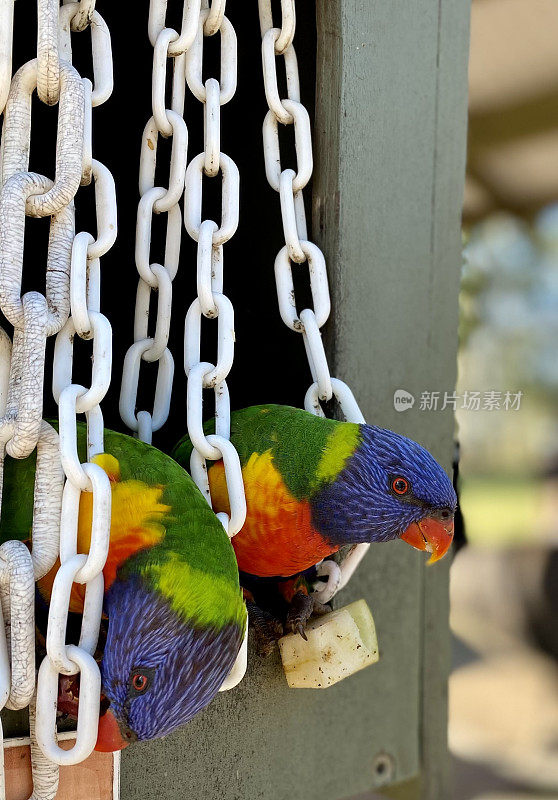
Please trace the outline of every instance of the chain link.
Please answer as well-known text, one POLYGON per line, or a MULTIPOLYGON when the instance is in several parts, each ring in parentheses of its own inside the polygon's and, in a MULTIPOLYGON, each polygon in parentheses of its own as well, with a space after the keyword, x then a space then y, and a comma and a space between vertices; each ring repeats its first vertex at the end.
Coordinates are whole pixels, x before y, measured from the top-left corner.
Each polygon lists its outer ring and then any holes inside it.
POLYGON ((3 112, 7 99, 10 87, 12 75, 12 52, 13 30, 14 0, 0 0, 0 113, 3 112))
MULTIPOLYGON (((281 0, 281 14, 282 18, 281 25, 275 46, 275 51, 278 55, 282 55, 289 49, 292 44, 295 33, 296 21, 295 0, 281 0)), ((260 23, 262 37, 264 37, 267 31, 274 28, 272 13, 272 5, 271 0, 258 0, 260 23)))
MULTIPOLYGON (((262 38, 262 59, 265 94, 269 109, 263 122, 263 140, 265 171, 270 186, 279 193, 285 245, 275 259, 275 272, 279 311, 284 324, 302 336, 313 381, 306 394, 304 404, 307 411, 319 416, 326 416, 321 403, 335 398, 345 420, 364 424, 364 418, 350 388, 341 380, 331 377, 320 330, 328 320, 331 307, 325 258, 320 249, 308 239, 303 193, 312 176, 313 166, 311 131, 309 115, 301 101, 298 68, 293 42, 296 24, 295 0, 281 0, 281 28, 274 27, 270 0, 258 0, 262 38), (293 265, 307 264, 313 307, 298 311, 292 273, 293 265), (297 170, 282 168, 278 124, 293 125, 297 170), (276 59, 283 55, 287 79, 287 97, 282 99, 278 85, 276 59)), ((348 581, 368 549, 368 544, 355 546, 341 564, 328 560, 318 565, 318 577, 327 577, 327 582, 318 582, 314 589, 315 596, 323 603, 328 602, 348 581)))
POLYGON ((84 13, 80 3, 70 2, 61 7, 59 13, 59 39, 60 57, 72 63, 72 50, 71 33, 84 31, 86 27, 90 29, 93 75, 91 98, 91 107, 97 107, 107 101, 111 95, 113 90, 112 48, 110 34, 107 24, 101 15, 94 10, 94 3, 89 2, 89 10, 85 10, 87 17, 87 23, 82 27, 81 21, 84 13))

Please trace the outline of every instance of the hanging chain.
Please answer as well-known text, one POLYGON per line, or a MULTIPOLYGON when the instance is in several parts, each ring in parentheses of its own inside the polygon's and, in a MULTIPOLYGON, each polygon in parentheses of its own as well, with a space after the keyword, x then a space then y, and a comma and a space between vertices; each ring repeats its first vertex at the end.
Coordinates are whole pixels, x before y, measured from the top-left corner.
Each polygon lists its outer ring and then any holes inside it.
MULTIPOLYGON (((326 265, 323 253, 308 237, 303 191, 312 177, 313 161, 310 119, 307 110, 301 102, 299 74, 293 41, 296 27, 295 0, 281 0, 281 27, 274 27, 270 0, 258 0, 262 43, 262 58, 265 94, 269 109, 263 124, 263 139, 266 176, 270 185, 279 195, 285 244, 276 257, 275 272, 279 309, 283 322, 302 336, 313 381, 306 394, 304 404, 307 411, 319 416, 325 416, 321 403, 335 397, 346 420, 364 424, 364 418, 349 386, 342 381, 331 376, 320 330, 328 320, 331 308, 326 265), (313 307, 298 312, 292 272, 298 265, 307 264, 313 307), (293 125, 297 170, 282 168, 278 124, 293 125), (285 62, 287 98, 281 98, 278 84, 276 59, 282 56, 285 62)), ((354 546, 340 566, 330 559, 318 565, 318 576, 327 578, 327 583, 319 582, 313 592, 321 602, 328 602, 348 581, 369 547, 366 543, 354 546)))
MULTIPOLYGON (((236 89, 237 59, 236 33, 225 15, 225 0, 213 0, 210 7, 201 0, 184 0, 181 32, 166 26, 167 0, 150 0, 148 36, 154 49, 152 80, 152 115, 145 128, 142 140, 135 256, 139 277, 134 328, 134 340, 125 357, 120 398, 120 414, 126 425, 142 440, 151 443, 153 433, 163 426, 169 415, 174 367, 173 357, 168 347, 172 299, 172 282, 178 270, 182 222, 179 200, 184 190, 184 224, 189 234, 197 243, 197 296, 186 314, 184 341, 184 366, 188 378, 187 399, 187 426, 194 448, 191 461, 191 475, 211 506, 206 460, 223 460, 231 508, 230 520, 226 513, 217 514, 229 536, 233 536, 244 524, 246 509, 241 467, 237 452, 230 442, 230 405, 226 378, 232 366, 234 353, 234 312, 231 302, 223 292, 223 245, 237 230, 239 209, 239 173, 234 161, 220 150, 220 108, 233 97, 236 89), (204 105, 204 150, 187 165, 188 132, 183 117, 186 82, 192 94, 204 105), (220 171, 222 180, 222 206, 221 223, 201 219, 203 176, 216 177, 220 171), (158 371, 152 412, 136 409, 141 361, 158 362, 158 371), (220 79, 202 79, 203 48, 204 38, 219 33, 221 40, 221 62, 220 79), (216 364, 200 361, 202 316, 217 320, 218 351, 216 364), (167 214, 166 241, 163 264, 151 261, 151 229, 153 214, 167 214), (168 188, 155 186, 158 135, 172 138, 168 188), (216 434, 207 436, 203 432, 203 389, 213 389, 215 400, 216 434), (151 291, 158 291, 156 320, 148 336, 151 291), (172 63, 172 87, 169 109, 164 98, 168 63, 172 63)), ((239 657, 220 690, 232 689, 242 678, 246 669, 246 636, 239 657)))
MULTIPOLYGON (((221 107, 227 104, 235 94, 237 82, 237 39, 233 26, 225 15, 225 0, 212 0, 211 4, 203 1, 199 14, 195 37, 186 54, 185 69, 186 81, 191 92, 203 105, 204 135, 204 150, 191 160, 186 171, 184 195, 184 224, 189 235, 197 244, 197 296, 187 311, 184 332, 184 367, 187 377, 187 421, 188 433, 194 447, 190 463, 192 477, 211 506, 212 502, 206 461, 223 460, 231 516, 223 512, 216 514, 230 538, 241 530, 246 518, 246 503, 241 465, 238 454, 230 439, 230 400, 226 379, 233 365, 235 336, 233 305, 224 292, 224 245, 236 232, 239 219, 239 173, 235 162, 221 150, 221 107), (220 224, 210 219, 202 219, 202 198, 204 178, 217 178, 221 172, 221 215, 220 224), (217 356, 215 364, 201 360, 201 316, 217 322, 217 356), (220 77, 203 79, 203 56, 206 37, 220 35, 220 77), (203 404, 204 390, 213 390, 215 417, 215 434, 206 435, 203 429, 203 404)), ((219 691, 229 690, 241 681, 246 671, 248 624, 237 660, 219 691)))
POLYGON ((204 120, 204 151, 191 159, 186 172, 184 202, 184 221, 187 232, 197 244, 197 296, 186 313, 184 337, 184 367, 188 378, 187 395, 187 414, 188 432, 194 447, 191 459, 191 473, 201 491, 211 503, 206 461, 223 460, 231 514, 219 513, 219 517, 229 536, 234 536, 243 526, 246 515, 246 504, 239 456, 230 441, 230 402, 226 379, 232 367, 234 355, 234 312, 232 304, 224 293, 223 246, 236 233, 239 217, 239 171, 233 160, 221 150, 221 107, 227 104, 235 94, 237 79, 237 43, 235 30, 224 13, 225 3, 213 1, 211 8, 201 9, 195 39, 186 54, 186 79, 191 93, 203 104, 204 120), (220 224, 208 218, 202 221, 202 198, 204 178, 218 178, 222 180, 220 224), (200 360, 202 315, 217 322, 217 358, 215 364, 200 360), (220 77, 203 79, 203 56, 205 39, 216 34, 220 36, 220 77), (204 390, 213 390, 216 425, 215 434, 206 436, 203 429, 202 412, 204 390))
POLYGON ((187 159, 188 131, 183 116, 185 89, 185 53, 195 37, 200 1, 184 2, 182 33, 165 26, 166 0, 152 0, 149 12, 149 37, 154 49, 152 77, 152 115, 145 127, 142 137, 139 176, 140 198, 137 215, 135 259, 139 277, 136 299, 134 327, 134 342, 128 350, 124 361, 120 402, 120 415, 125 424, 143 441, 151 443, 153 433, 165 424, 169 413, 174 371, 174 359, 168 346, 172 301, 172 283, 178 270, 182 227, 182 216, 179 204, 183 191, 187 159), (158 363, 153 411, 136 410, 141 362, 158 363), (153 215, 166 214, 166 239, 163 263, 153 262, 151 258, 151 235, 153 215), (159 134, 164 138, 172 137, 168 187, 155 186, 159 134), (157 292, 157 309, 152 336, 148 335, 151 293, 157 292), (168 64, 172 64, 172 87, 169 109, 165 95, 168 64))
MULTIPOLYGON (((44 576, 60 558, 51 598, 47 634, 47 654, 39 670, 36 705, 36 736, 43 755, 57 764, 77 763, 88 756, 96 742, 100 693, 100 671, 93 657, 97 644, 103 596, 103 569, 108 549, 111 493, 106 472, 89 460, 103 450, 103 422, 99 405, 110 381, 112 332, 109 322, 99 309, 100 281, 99 259, 113 245, 116 235, 116 206, 114 182, 108 169, 92 158, 91 109, 107 100, 112 91, 112 57, 108 28, 90 0, 60 4, 58 0, 37 0, 37 58, 24 64, 11 79, 4 115, 0 185, 0 309, 14 328, 12 348, 5 332, 0 337, 2 363, 0 395, 0 434, 3 473, 4 454, 22 459, 37 451, 30 570, 23 543, 7 542, 0 547, 0 593, 8 643, 0 636, 0 687, 9 707, 22 708, 33 699, 35 678, 34 581, 44 576), (55 180, 28 171, 31 136, 31 97, 35 88, 41 101, 58 107, 55 180), (25 226, 27 217, 51 217, 44 295, 32 290, 21 296, 25 226), (63 750, 56 744, 56 702, 59 674, 81 673, 77 740, 72 750, 63 750), (95 180, 97 237, 85 232, 75 235, 74 197, 79 187, 95 180), (59 405, 59 435, 42 419, 46 339, 56 334, 52 390, 59 405), (79 646, 66 645, 66 623, 72 582, 86 584, 86 604, 79 646), (74 335, 93 342, 92 382, 89 388, 71 383, 74 335), (80 76, 72 65, 71 34, 88 28, 91 32, 93 82, 80 76), (77 555, 77 518, 81 492, 93 492, 93 516, 90 553, 77 555), (77 451, 76 416, 85 412, 87 424, 87 463, 81 463, 77 451), (27 681, 20 677, 22 664, 26 669, 27 681)), ((56 790, 56 769, 40 767, 33 772, 46 778, 34 791, 34 797, 53 797, 56 790)), ((2 30, 2 52, 11 52, 7 31, 2 30)), ((6 20, 9 2, 0 5, 6 20)), ((39 753, 34 745, 34 768, 39 753)), ((0 75, 0 99, 4 87, 0 75)))
MULTIPOLYGON (((104 452, 102 414, 100 404, 109 387, 112 357, 112 332, 110 322, 100 311, 100 258, 113 246, 117 232, 116 201, 114 180, 109 170, 92 157, 92 137, 91 110, 109 99, 113 88, 111 43, 108 28, 92 2, 67 2, 58 10, 57 46, 60 70, 72 61, 72 34, 79 36, 89 28, 92 52, 93 81, 80 77, 84 96, 84 120, 79 163, 79 182, 83 187, 94 182, 97 237, 85 231, 75 234, 72 244, 69 287, 70 315, 56 337, 53 372, 53 394, 59 407, 60 456, 66 479, 62 500, 59 555, 60 565, 52 587, 46 642, 47 655, 39 669, 36 710, 36 735, 38 744, 45 756, 57 764, 75 764, 85 759, 94 748, 97 735, 100 694, 100 672, 94 657, 99 633, 104 592, 103 570, 108 552, 110 534, 111 500, 110 482, 104 470, 92 461, 94 456, 104 452), (70 750, 61 750, 56 741, 56 702, 59 674, 69 675, 79 673, 80 677, 80 698, 76 742, 70 750), (66 645, 66 625, 73 582, 85 585, 84 609, 78 646, 66 645), (92 343, 91 385, 87 388, 72 381, 75 336, 92 343), (80 497, 83 492, 92 494, 91 540, 88 554, 77 554, 77 544, 80 497), (80 414, 86 415, 86 462, 82 464, 78 453, 76 420, 80 414)), ((43 86, 50 96, 57 96, 51 69, 43 86)), ((53 48, 49 66, 55 60, 53 48)))
POLYGON ((152 115, 145 128, 142 140, 135 256, 139 276, 133 342, 125 357, 119 411, 124 422, 142 440, 151 442, 153 432, 161 428, 168 418, 171 398, 174 363, 168 344, 172 298, 172 283, 178 268, 181 232, 180 196, 184 190, 184 224, 189 234, 197 243, 197 296, 186 314, 184 342, 184 366, 188 377, 187 408, 188 431, 195 448, 192 458, 192 476, 210 503, 206 460, 224 460, 231 507, 231 520, 224 514, 219 515, 230 536, 238 532, 244 523, 246 508, 240 463, 236 451, 230 443, 230 406, 226 378, 232 366, 234 353, 234 312, 231 302, 223 292, 223 246, 237 230, 239 209, 239 173, 234 161, 220 150, 220 107, 229 102, 236 91, 237 61, 236 33, 225 15, 225 1, 214 0, 210 8, 202 8, 202 0, 184 0, 181 32, 166 26, 166 0, 150 0, 148 33, 154 49, 152 81, 152 115), (183 114, 186 81, 191 92, 204 106, 204 152, 193 158, 186 169, 188 136, 183 114), (201 219, 203 176, 216 177, 220 172, 222 181, 222 206, 221 223, 201 219), (159 362, 153 411, 136 410, 141 361, 159 362), (221 61, 220 78, 202 79, 203 49, 205 37, 219 33, 221 41, 221 61), (173 136, 168 189, 154 185, 158 135, 173 136), (200 361, 202 315, 218 322, 218 351, 216 364, 200 361), (168 214, 164 264, 151 262, 151 230, 153 214, 168 214), (217 434, 206 437, 203 430, 203 389, 214 390, 217 434), (150 297, 152 290, 158 291, 157 313, 152 336, 148 336, 150 297), (167 66, 171 62, 173 71, 172 94, 168 109, 165 97, 167 66))

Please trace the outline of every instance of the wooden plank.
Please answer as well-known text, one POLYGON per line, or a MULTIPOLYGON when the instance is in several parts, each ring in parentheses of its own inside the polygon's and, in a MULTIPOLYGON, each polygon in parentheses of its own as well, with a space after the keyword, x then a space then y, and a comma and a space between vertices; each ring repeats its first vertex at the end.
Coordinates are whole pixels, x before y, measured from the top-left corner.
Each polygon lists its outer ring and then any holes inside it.
MULTIPOLYGON (((60 782, 56 800, 76 800, 82 798, 89 800, 117 800, 117 796, 112 794, 115 781, 115 760, 112 754, 94 752, 87 760, 78 765, 60 768, 60 782)), ((31 774, 30 748, 28 743, 18 744, 10 741, 5 749, 6 800, 28 800, 33 790, 31 774)), ((74 744, 74 740, 59 742, 62 749, 68 749, 74 744)))

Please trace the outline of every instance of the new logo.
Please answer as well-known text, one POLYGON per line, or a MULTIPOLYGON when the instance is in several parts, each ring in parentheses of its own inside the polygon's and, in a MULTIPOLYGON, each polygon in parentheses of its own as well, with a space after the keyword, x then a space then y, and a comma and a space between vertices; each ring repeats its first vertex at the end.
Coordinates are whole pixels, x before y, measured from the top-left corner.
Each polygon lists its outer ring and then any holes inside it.
POLYGON ((405 411, 411 409, 415 403, 415 399, 413 395, 403 389, 397 389, 394 393, 393 401, 395 410, 399 412, 405 411))

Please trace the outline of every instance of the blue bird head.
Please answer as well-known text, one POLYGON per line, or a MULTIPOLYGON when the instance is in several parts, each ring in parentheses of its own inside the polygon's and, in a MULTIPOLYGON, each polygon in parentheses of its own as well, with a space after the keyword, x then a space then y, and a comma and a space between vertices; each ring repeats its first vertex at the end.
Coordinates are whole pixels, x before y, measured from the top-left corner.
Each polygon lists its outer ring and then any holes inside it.
POLYGON ((138 575, 117 578, 107 593, 105 607, 109 620, 107 637, 101 664, 102 691, 103 695, 96 750, 107 751, 120 749, 133 741, 155 739, 170 733, 190 720, 213 699, 232 667, 242 642, 242 632, 237 625, 229 624, 219 629, 190 624, 179 617, 163 597, 148 587, 138 575))
POLYGON ((430 561, 436 561, 447 552, 453 537, 453 522, 457 499, 453 486, 445 472, 425 448, 413 441, 392 431, 369 425, 362 425, 360 443, 335 482, 324 486, 312 500, 312 520, 316 528, 334 544, 387 541, 400 538, 420 550, 426 550, 432 554, 430 561))

